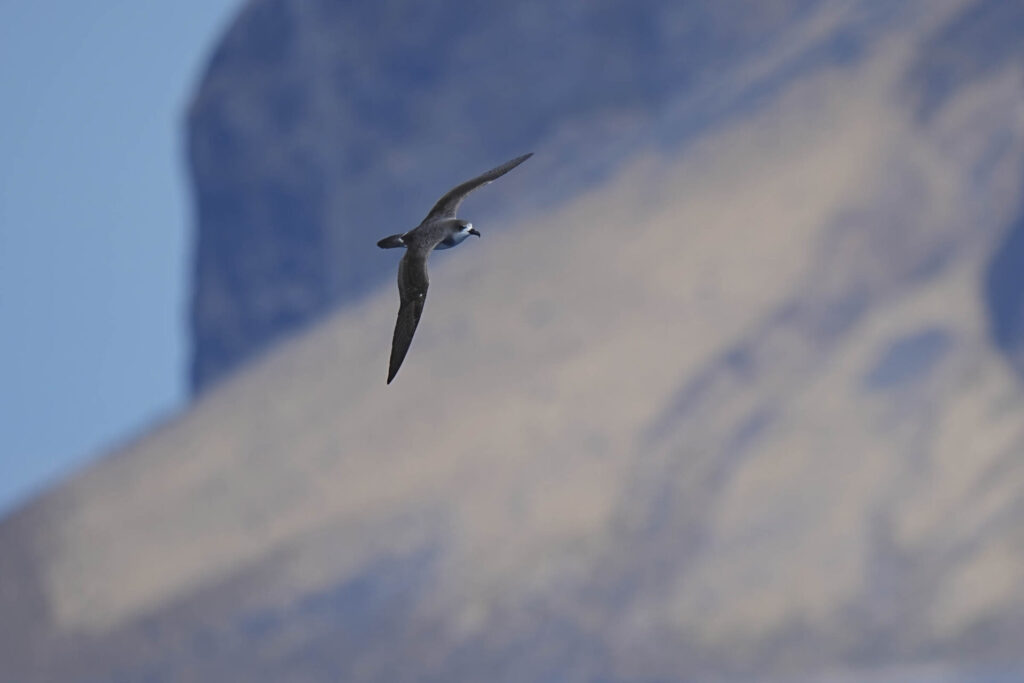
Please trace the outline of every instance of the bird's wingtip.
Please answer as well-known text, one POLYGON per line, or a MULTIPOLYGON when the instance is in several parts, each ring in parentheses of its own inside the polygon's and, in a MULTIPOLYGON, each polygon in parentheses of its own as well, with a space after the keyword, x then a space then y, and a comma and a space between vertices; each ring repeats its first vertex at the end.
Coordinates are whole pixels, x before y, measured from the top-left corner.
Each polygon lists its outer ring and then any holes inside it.
POLYGON ((527 160, 535 154, 532 151, 527 153, 516 157, 505 164, 510 170, 525 162, 527 160))

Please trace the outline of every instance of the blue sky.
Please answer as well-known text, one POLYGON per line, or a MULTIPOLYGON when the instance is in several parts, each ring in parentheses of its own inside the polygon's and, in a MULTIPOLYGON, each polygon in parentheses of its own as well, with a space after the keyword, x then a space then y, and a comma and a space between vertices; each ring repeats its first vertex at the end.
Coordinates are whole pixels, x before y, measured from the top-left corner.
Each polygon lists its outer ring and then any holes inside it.
POLYGON ((208 53, 238 5, 238 0, 105 0, 101 2, 0 0, 0 321, 0 515, 70 470, 181 407, 186 395, 188 277, 192 222, 183 151, 183 114, 208 53))

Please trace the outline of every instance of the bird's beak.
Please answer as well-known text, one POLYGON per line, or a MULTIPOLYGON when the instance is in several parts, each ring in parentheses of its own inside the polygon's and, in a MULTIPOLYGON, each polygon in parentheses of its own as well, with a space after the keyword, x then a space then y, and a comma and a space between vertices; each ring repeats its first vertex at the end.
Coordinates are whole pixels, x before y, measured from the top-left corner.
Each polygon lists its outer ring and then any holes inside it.
POLYGON ((471 228, 468 230, 468 234, 474 235, 478 237, 482 236, 481 235, 479 231, 478 232, 475 228, 471 228))

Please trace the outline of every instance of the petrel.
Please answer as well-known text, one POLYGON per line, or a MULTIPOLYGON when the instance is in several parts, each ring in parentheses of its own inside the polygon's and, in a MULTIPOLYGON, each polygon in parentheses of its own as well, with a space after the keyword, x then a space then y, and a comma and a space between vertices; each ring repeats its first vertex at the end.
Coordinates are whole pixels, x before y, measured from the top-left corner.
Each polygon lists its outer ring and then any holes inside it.
POLYGON ((400 262, 398 272, 398 286, 400 297, 400 306, 394 331, 387 383, 391 383, 405 358, 421 316, 428 287, 427 258, 431 250, 451 248, 458 245, 470 235, 481 236, 471 223, 456 217, 459 206, 470 192, 502 176, 533 155, 529 153, 511 160, 455 187, 442 196, 419 225, 406 233, 391 235, 380 240, 377 245, 383 249, 406 247, 406 251, 400 262))

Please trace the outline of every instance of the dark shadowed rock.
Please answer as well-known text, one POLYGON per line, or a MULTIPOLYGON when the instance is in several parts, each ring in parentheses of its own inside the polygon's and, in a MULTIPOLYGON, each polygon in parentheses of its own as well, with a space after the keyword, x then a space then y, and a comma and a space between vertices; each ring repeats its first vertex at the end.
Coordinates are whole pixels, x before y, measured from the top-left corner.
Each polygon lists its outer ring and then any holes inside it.
POLYGON ((1006 232, 1006 236, 993 252, 986 275, 984 294, 990 318, 990 328, 993 340, 1012 362, 1020 375, 1024 378, 1024 211, 1006 232))

